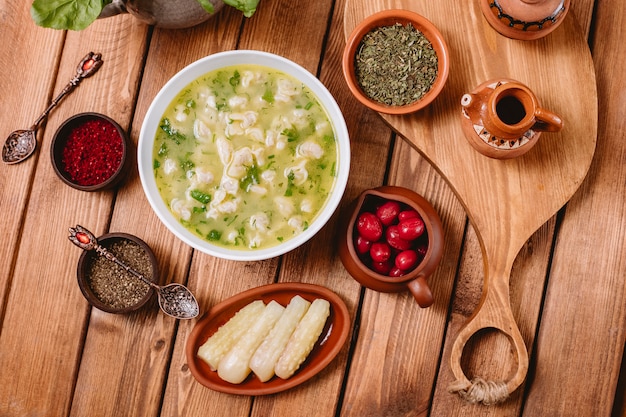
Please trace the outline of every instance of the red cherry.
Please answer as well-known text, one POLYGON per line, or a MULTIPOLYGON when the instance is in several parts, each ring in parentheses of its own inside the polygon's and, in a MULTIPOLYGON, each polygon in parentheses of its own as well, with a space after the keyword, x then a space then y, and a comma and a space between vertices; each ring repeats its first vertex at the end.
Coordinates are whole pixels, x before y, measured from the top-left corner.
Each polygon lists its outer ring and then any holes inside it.
POLYGON ((367 240, 374 242, 378 241, 382 237, 383 233, 383 226, 382 224, 376 215, 370 212, 364 212, 359 215, 357 222, 357 230, 360 235, 367 240))
POLYGON ((405 210, 400 212, 398 215, 398 220, 401 221, 406 220, 411 218, 420 217, 419 213, 416 210, 412 209, 408 209, 410 210, 405 210))
POLYGON ((418 217, 406 219, 398 223, 399 235, 403 239, 411 241, 416 239, 424 233, 425 227, 424 223, 422 219, 418 217))
POLYGON ((359 236, 356 237, 355 242, 355 248, 357 252, 358 253, 362 255, 368 253, 370 250, 372 243, 372 242, 359 235, 359 236))
POLYGON ((391 256, 391 250, 390 246, 386 243, 382 242, 376 242, 371 245, 370 256, 374 262, 385 262, 389 260, 391 256))
POLYGON ((393 267, 389 272, 388 276, 389 275, 391 277, 399 277, 404 275, 405 273, 406 272, 396 267, 393 267))
POLYGON ((405 250, 410 248, 412 244, 411 242, 400 237, 399 228, 395 225, 391 225, 386 229, 385 233, 385 237, 388 244, 392 247, 399 250, 405 250))
POLYGON ((413 250, 406 250, 401 252, 396 256, 395 261, 395 266, 399 269, 403 271, 407 271, 413 269, 418 263, 418 254, 413 250))
POLYGON ((371 269, 378 273, 382 275, 388 275, 391 269, 391 264, 388 260, 387 262, 373 262, 371 265, 371 269))
POLYGON ((396 221, 401 208, 400 204, 395 201, 388 201, 383 204, 376 210, 376 214, 378 218, 379 218, 383 225, 388 226, 392 224, 396 221))
POLYGON ((416 251, 420 260, 424 258, 427 252, 428 248, 428 243, 426 242, 422 243, 421 243, 416 247, 416 251))

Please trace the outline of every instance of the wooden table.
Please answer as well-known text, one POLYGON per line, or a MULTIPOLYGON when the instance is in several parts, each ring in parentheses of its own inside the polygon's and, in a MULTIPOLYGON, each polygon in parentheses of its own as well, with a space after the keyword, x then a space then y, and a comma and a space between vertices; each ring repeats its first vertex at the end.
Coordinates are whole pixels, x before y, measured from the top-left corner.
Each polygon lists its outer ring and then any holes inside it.
MULTIPOLYGON (((156 30, 128 15, 99 20, 81 33, 56 31, 35 26, 29 15, 30 2, 0 0, 0 103, 1 137, 15 129, 28 127, 66 83, 87 51, 102 52, 105 64, 97 75, 86 81, 52 113, 39 133, 39 153, 23 164, 0 167, 2 245, 0 271, 0 416, 358 416, 473 415, 626 416, 624 369, 626 270, 626 141, 626 73, 621 66, 626 54, 620 24, 626 20, 626 6, 621 2, 575 1, 571 11, 589 38, 596 71, 599 111, 597 148, 589 174, 570 202, 531 237, 516 259, 511 278, 511 306, 531 356, 527 382, 505 402, 495 406, 471 405, 446 390, 453 379, 449 365, 450 349, 458 331, 480 300, 483 268, 479 244, 463 208, 441 176, 374 113, 367 110, 351 97, 341 75, 340 59, 344 43, 343 23, 346 0, 313 2, 264 0, 251 20, 229 7, 208 23, 186 30, 156 30), (55 175, 49 160, 50 139, 60 122, 79 111, 98 111, 117 119, 136 142, 147 107, 161 86, 182 67, 210 53, 238 48, 263 50, 284 55, 315 73, 337 98, 351 133, 353 157, 350 179, 341 209, 364 189, 390 183, 410 188, 429 198, 442 217, 446 238, 444 258, 431 280, 436 304, 421 310, 409 294, 384 294, 361 288, 346 272, 337 255, 335 240, 337 216, 308 244, 278 259, 247 263, 220 260, 198 252, 176 239, 157 219, 144 196, 136 169, 118 190, 88 194, 67 187, 55 175), (195 320, 178 322, 161 314, 155 304, 128 316, 110 315, 89 307, 77 287, 75 269, 80 250, 67 242, 67 228, 79 223, 95 232, 122 231, 140 236, 157 252, 163 283, 184 282, 193 290, 204 311, 229 296, 266 283, 295 281, 314 283, 333 289, 347 303, 353 322, 351 337, 335 360, 317 377, 284 393, 254 398, 218 393, 203 387, 191 377, 183 350, 195 320)), ((467 348, 466 373, 506 378, 512 366, 508 341, 497 334, 487 334, 467 348)))

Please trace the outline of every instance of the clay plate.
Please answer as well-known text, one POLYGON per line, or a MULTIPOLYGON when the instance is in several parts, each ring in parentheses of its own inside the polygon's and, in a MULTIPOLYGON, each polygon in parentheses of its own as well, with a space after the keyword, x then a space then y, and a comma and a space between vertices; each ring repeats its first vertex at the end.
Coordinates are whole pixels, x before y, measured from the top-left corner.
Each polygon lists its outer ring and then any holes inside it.
POLYGON ((327 288, 311 284, 299 283, 277 283, 254 288, 238 294, 216 305, 196 324, 187 341, 186 352, 189 369, 196 380, 208 388, 225 393, 256 396, 277 393, 294 387, 310 379, 327 366, 341 350, 349 333, 351 322, 347 307, 339 296, 327 288), (329 301, 331 305, 330 314, 325 327, 316 344, 306 360, 291 378, 284 380, 275 376, 267 382, 261 382, 252 373, 242 384, 231 384, 219 378, 216 371, 211 371, 208 365, 196 355, 198 348, 240 309, 252 301, 259 299, 266 303, 274 299, 285 307, 294 295, 298 295, 312 302, 315 298, 323 298, 329 301))

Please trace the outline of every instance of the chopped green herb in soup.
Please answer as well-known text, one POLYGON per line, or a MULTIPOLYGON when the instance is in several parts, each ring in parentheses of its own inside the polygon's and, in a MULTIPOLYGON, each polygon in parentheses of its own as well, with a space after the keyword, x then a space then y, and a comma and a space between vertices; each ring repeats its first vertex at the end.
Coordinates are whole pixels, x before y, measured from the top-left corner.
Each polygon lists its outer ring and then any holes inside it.
POLYGON ((188 229, 205 239, 222 246, 233 246, 239 249, 253 249, 269 247, 281 243, 306 230, 324 205, 334 185, 337 160, 337 148, 333 128, 325 110, 309 88, 289 75, 269 68, 253 65, 239 65, 218 70, 204 75, 187 86, 172 102, 161 119, 153 150, 155 179, 162 197, 175 217, 188 229))

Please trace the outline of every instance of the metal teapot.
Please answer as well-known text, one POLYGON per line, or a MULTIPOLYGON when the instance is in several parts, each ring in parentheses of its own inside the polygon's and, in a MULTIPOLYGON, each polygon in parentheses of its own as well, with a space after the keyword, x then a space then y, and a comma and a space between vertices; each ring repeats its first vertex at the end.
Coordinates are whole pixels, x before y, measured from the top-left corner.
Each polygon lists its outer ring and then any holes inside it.
POLYGON ((225 4, 220 0, 209 0, 213 7, 213 13, 207 12, 200 4, 197 0, 114 0, 103 8, 99 18, 104 18, 124 13, 129 13, 143 22, 147 24, 162 28, 171 29, 180 29, 192 27, 208 20, 220 10, 225 4))

